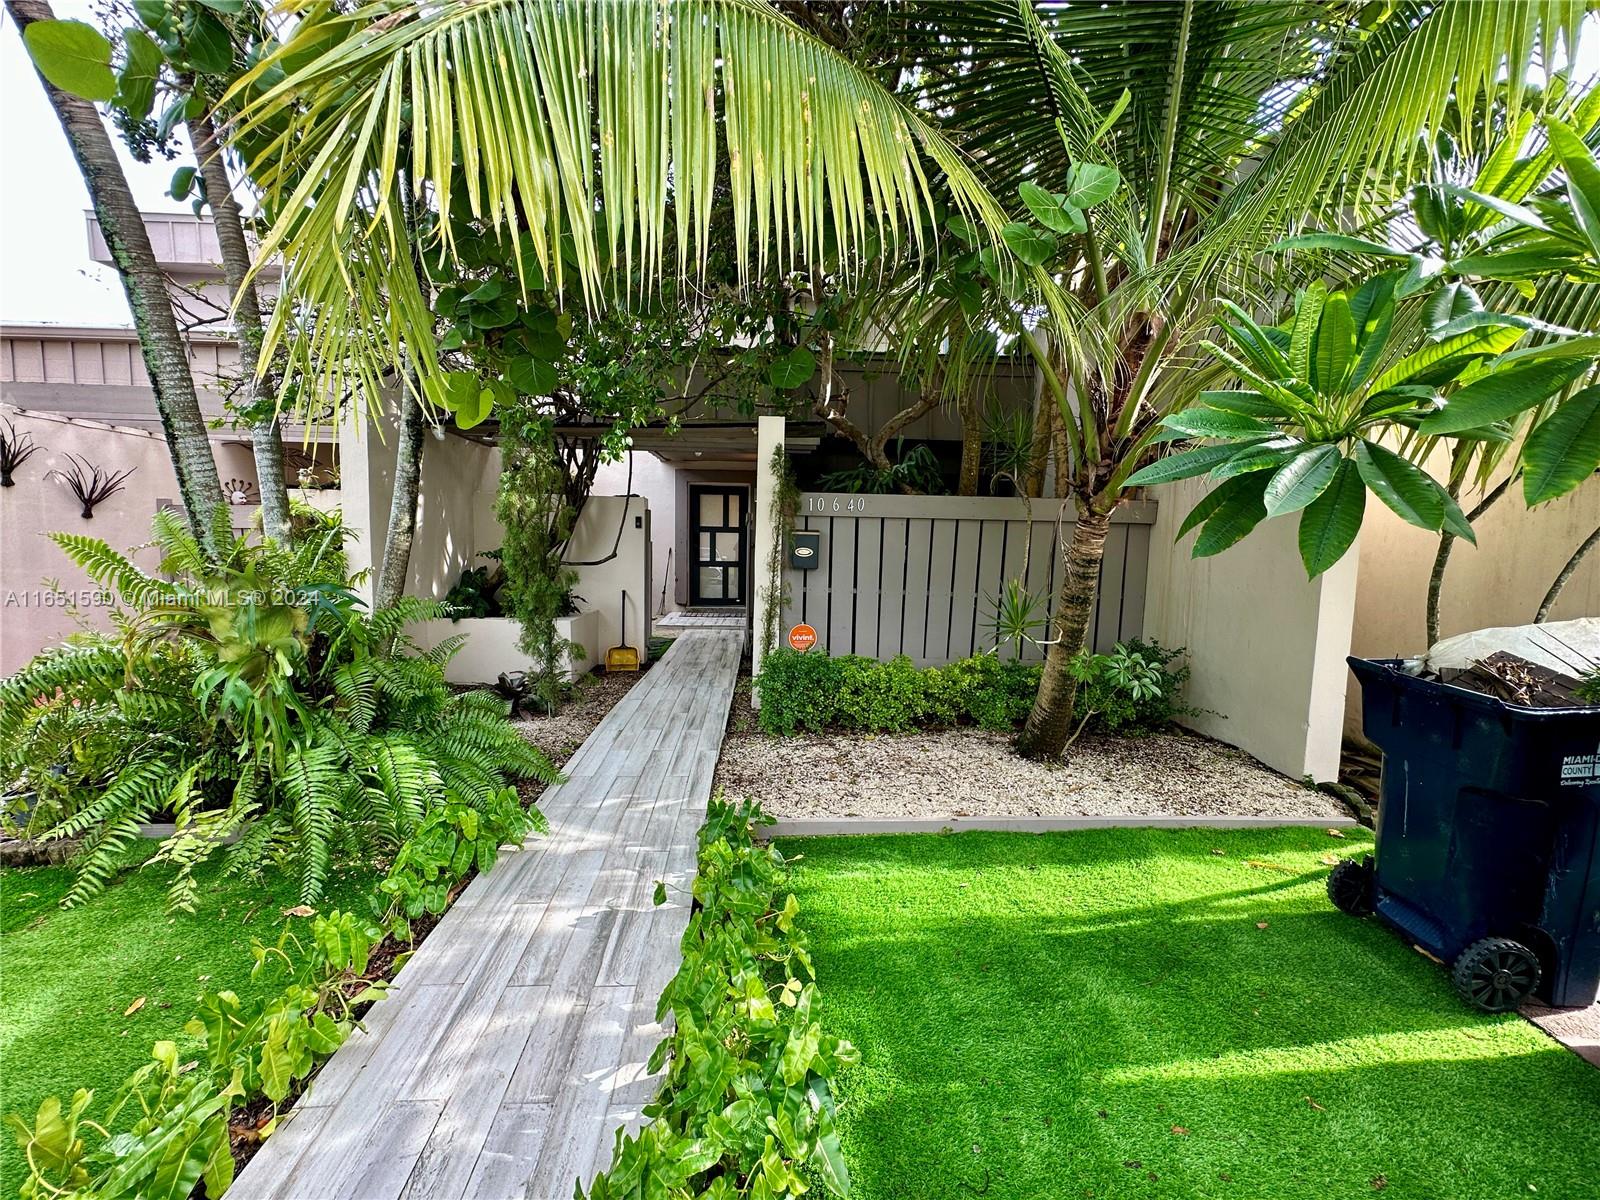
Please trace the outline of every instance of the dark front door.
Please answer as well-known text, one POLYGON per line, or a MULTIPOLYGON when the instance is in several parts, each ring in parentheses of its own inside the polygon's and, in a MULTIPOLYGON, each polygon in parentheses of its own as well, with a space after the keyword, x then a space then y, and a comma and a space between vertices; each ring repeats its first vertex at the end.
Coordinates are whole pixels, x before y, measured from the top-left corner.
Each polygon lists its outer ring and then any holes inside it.
POLYGON ((746 514, 748 490, 737 487, 691 486, 690 490, 692 570, 691 575, 691 602, 695 605, 744 605, 746 596, 747 554, 746 514))

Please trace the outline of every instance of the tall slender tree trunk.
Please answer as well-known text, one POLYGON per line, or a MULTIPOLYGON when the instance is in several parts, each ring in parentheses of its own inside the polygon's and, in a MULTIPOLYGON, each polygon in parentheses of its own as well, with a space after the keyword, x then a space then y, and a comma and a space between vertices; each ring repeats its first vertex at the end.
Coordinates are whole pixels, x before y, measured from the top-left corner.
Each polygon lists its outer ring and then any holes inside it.
MULTIPOLYGON (((39 79, 63 129, 92 201, 92 207, 120 278, 134 322, 172 460, 181 499, 191 527, 202 544, 211 545, 212 516, 224 499, 206 425, 199 406, 185 344, 180 334, 170 298, 140 214, 110 138, 93 104, 56 88, 40 74, 39 79)), ((5 0, 5 7, 20 32, 35 22, 55 18, 47 0, 5 0)))
POLYGON ((969 393, 964 393, 958 403, 962 435, 962 444, 958 496, 976 496, 980 479, 983 438, 982 425, 975 398, 969 393))
POLYGON ((1111 517, 1081 505, 1068 547, 1063 581, 1057 601, 1053 627, 1054 642, 1049 646, 1035 703, 1015 746, 1019 754, 1032 759, 1056 759, 1063 753, 1072 730, 1077 681, 1069 665, 1086 648, 1088 630, 1096 602, 1100 569, 1111 517))
MULTIPOLYGON (((408 355, 406 373, 402 376, 394 479, 389 520, 380 571, 374 590, 374 609, 395 604, 404 593, 416 529, 421 467, 426 434, 426 426, 420 396, 420 381, 410 367, 408 355)), ((432 295, 419 255, 410 179, 403 173, 399 182, 404 223, 412 244, 412 263, 424 296, 432 295)))
POLYGON ((249 427, 260 492, 263 535, 286 546, 291 538, 290 509, 285 474, 283 446, 272 385, 261 369, 260 359, 264 336, 259 294, 249 274, 251 256, 245 238, 240 208, 234 196, 213 117, 209 113, 186 123, 197 158, 220 245, 225 278, 234 298, 234 323, 249 408, 253 415, 249 427))
MULTIPOLYGON (((1430 648, 1440 639, 1442 590, 1446 570, 1457 536, 1447 530, 1441 532, 1434 562, 1430 576, 1426 605, 1425 650, 1430 648)), ((1468 525, 1473 524, 1481 517, 1508 491, 1511 481, 1510 476, 1494 489, 1473 509, 1465 515, 1468 525)), ((1459 493, 1459 488, 1451 490, 1452 497, 1459 493)))
POLYGON ((426 436, 426 425, 414 378, 403 382, 400 402, 396 452, 396 466, 387 533, 381 566, 374 592, 374 610, 397 603, 404 592, 416 529, 421 462, 426 436))
POLYGON ((1541 602, 1534 618, 1534 623, 1545 623, 1549 616, 1566 585, 1576 573, 1579 566, 1586 556, 1600 544, 1600 527, 1597 527, 1578 547, 1559 573, 1541 602))

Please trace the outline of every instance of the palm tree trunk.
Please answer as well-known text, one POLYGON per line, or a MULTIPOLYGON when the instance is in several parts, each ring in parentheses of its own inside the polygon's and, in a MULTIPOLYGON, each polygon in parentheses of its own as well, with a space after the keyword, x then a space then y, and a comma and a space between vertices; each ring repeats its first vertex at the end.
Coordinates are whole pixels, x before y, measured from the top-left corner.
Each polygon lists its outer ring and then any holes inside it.
POLYGON ((980 477, 983 440, 982 427, 975 398, 970 393, 963 395, 958 404, 962 435, 962 444, 958 496, 976 496, 980 477))
POLYGON ((264 334, 258 291, 249 275, 251 256, 245 238, 240 208, 234 196, 211 113, 186 122, 197 157, 220 246, 225 278, 234 297, 235 330, 251 419, 250 430, 260 495, 263 536, 287 546, 291 538, 290 509, 284 466, 284 455, 273 388, 259 364, 264 334))
POLYGON ((1049 646, 1035 703, 1015 746, 1019 754, 1032 759, 1056 759, 1062 755, 1071 732, 1077 683, 1069 665, 1086 648, 1088 630, 1097 597, 1099 576, 1111 517, 1081 504, 1067 552, 1065 574, 1056 605, 1052 642, 1049 646))
POLYGON ((1574 552, 1557 576, 1542 601, 1534 618, 1534 623, 1545 623, 1565 586, 1575 574, 1583 559, 1600 544, 1600 527, 1597 527, 1574 552))
POLYGON ((396 466, 387 533, 381 567, 374 593, 374 610, 390 606, 402 597, 409 574, 410 557, 416 529, 421 462, 426 435, 426 425, 416 386, 417 380, 413 377, 402 386, 396 453, 396 466))
MULTIPOLYGON (((40 74, 39 79, 62 127, 87 188, 98 223, 122 283, 138 336, 171 456, 179 492, 191 528, 204 546, 212 544, 212 517, 223 496, 207 428, 198 403, 187 351, 143 221, 109 136, 93 104, 56 88, 40 74)), ((5 0, 5 7, 20 32, 35 22, 55 18, 47 0, 5 0)))

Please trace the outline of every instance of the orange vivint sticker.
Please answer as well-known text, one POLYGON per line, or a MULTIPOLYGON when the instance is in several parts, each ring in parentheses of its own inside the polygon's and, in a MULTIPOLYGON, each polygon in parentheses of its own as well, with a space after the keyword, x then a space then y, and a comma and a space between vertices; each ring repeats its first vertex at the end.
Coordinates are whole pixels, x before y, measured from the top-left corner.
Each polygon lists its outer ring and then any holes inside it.
POLYGON ((796 651, 805 652, 812 648, 817 642, 817 633, 813 627, 807 624, 799 624, 791 628, 788 637, 789 645, 796 651))

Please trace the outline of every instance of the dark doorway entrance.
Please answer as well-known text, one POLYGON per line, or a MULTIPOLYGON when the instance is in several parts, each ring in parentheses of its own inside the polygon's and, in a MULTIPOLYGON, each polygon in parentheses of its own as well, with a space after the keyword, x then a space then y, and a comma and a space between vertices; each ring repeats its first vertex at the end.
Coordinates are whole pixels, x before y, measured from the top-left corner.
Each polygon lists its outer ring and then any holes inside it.
POLYGON ((690 487, 692 569, 690 583, 691 604, 711 606, 736 606, 745 604, 747 567, 747 522, 748 488, 694 485, 690 487))

